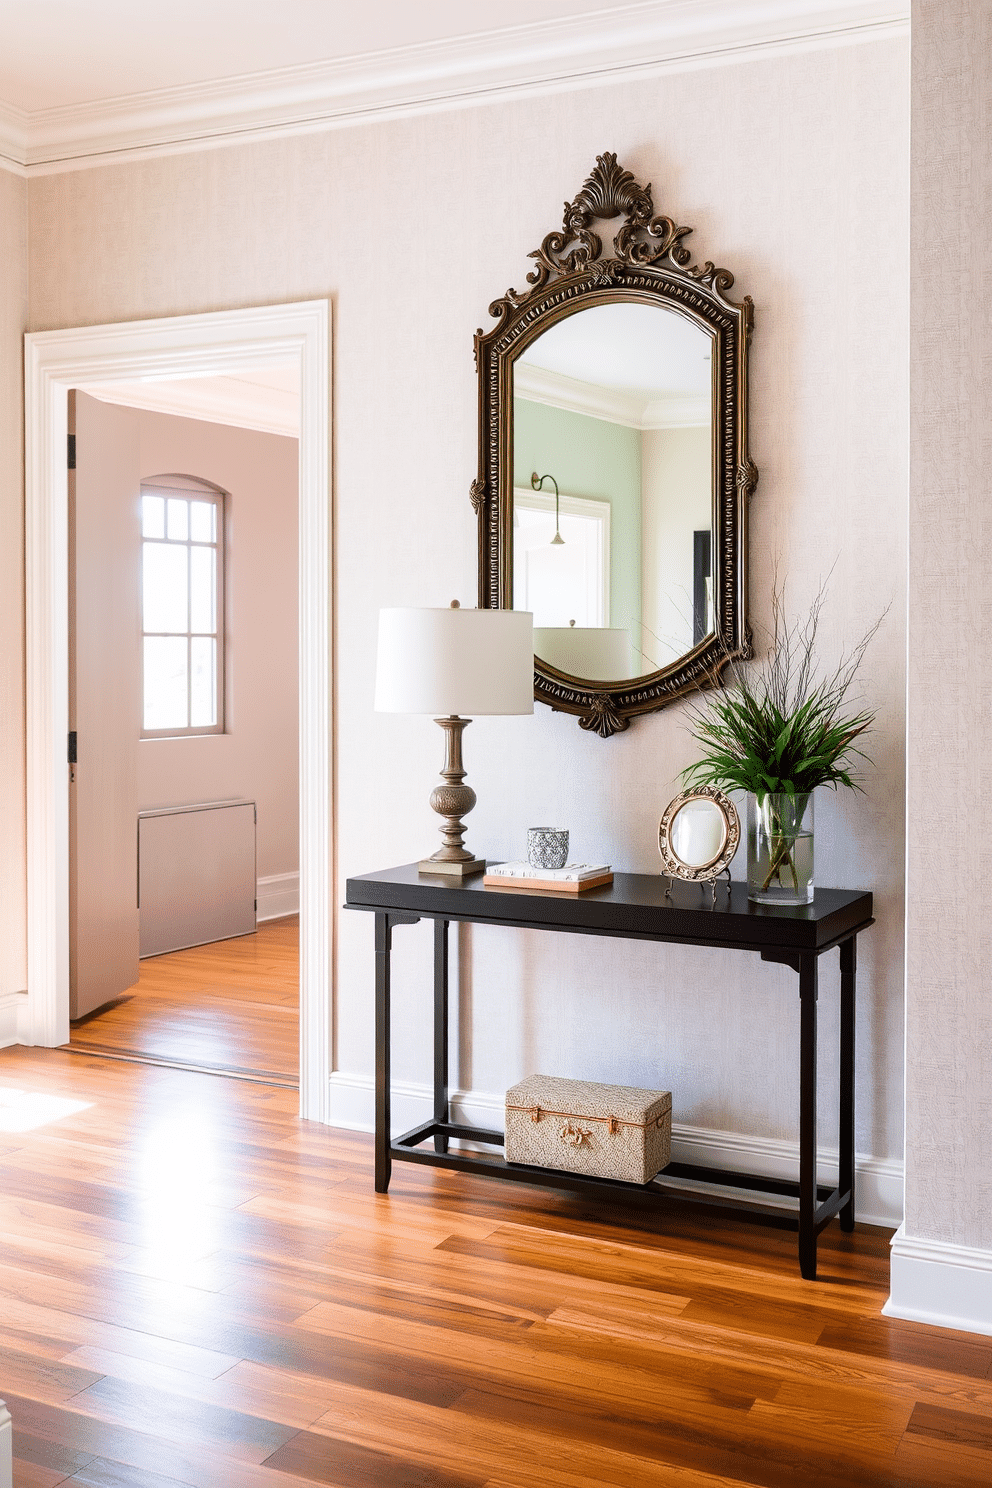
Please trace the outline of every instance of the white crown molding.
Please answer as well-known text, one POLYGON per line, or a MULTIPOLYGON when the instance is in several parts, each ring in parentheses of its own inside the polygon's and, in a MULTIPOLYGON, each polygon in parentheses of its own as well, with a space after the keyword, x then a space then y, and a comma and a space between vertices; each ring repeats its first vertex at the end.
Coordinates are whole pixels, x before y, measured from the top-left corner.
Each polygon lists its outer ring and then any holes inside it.
POLYGON ((705 395, 672 395, 646 403, 640 427, 642 431, 700 427, 709 427, 711 415, 711 399, 705 395))
POLYGON ((640 428, 645 398, 626 391, 595 385, 519 360, 514 369, 514 395, 527 401, 603 420, 626 427, 640 428))
POLYGON ((25 169, 29 145, 29 116, 23 111, 0 101, 0 165, 21 176, 27 174, 25 169))
POLYGON ((138 385, 97 384, 83 389, 99 400, 143 410, 216 423, 294 438, 299 438, 299 396, 231 377, 150 382, 138 385))
POLYGON ((514 368, 514 394, 527 401, 599 419, 641 431, 706 426, 710 423, 710 399, 703 395, 674 395, 650 399, 641 394, 592 384, 519 360, 514 368))
MULTIPOLYGON (((760 1138, 744 1134, 672 1123, 672 1156, 679 1161, 796 1182, 799 1170, 799 1143, 760 1138)), ((903 1212, 903 1163, 858 1153, 856 1161, 857 1213, 860 1222, 890 1227, 900 1224, 903 1212)), ((366 1132, 374 1130, 374 1081, 371 1076, 334 1071, 330 1076, 329 1125, 366 1132)), ((395 1132, 410 1129, 429 1119, 433 1109, 433 1089, 424 1084, 392 1082, 391 1106, 395 1132)), ((505 1099, 489 1093, 462 1091, 449 1096, 455 1120, 486 1129, 503 1129, 505 1099)), ((837 1151, 818 1151, 818 1177, 821 1182, 837 1182, 837 1151)), ((762 1204, 794 1209, 794 1200, 762 1194, 762 1204)), ((726 1195, 727 1188, 698 1185, 702 1191, 726 1195)))
POLYGON ((549 91, 746 59, 770 51, 793 51, 860 42, 909 32, 909 0, 653 0, 582 15, 192 85, 31 112, 4 107, 0 113, 0 154, 13 168, 31 175, 91 167, 117 160, 186 152, 280 135, 305 133, 510 96, 518 92, 549 91))
POLYGON ((882 1311, 885 1315, 984 1335, 992 1335, 992 1251, 906 1236, 901 1226, 891 1242, 890 1296, 882 1311))

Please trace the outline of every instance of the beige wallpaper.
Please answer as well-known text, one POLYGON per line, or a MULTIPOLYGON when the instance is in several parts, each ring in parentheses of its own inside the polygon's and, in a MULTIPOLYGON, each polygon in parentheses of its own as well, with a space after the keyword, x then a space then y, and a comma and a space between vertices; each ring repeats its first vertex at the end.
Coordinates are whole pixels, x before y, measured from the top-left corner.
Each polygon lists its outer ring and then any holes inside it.
POLYGON ((992 767, 992 666, 987 649, 992 628, 992 366, 989 337, 992 326, 992 8, 982 0, 927 0, 913 5, 913 84, 911 440, 908 794, 907 1092, 907 1235, 992 1250, 992 996, 992 923, 986 903, 992 856, 982 803, 992 767))
POLYGON ((0 427, 0 996, 26 987, 26 951, 23 576, 24 571, 22 473, 23 469, 22 338, 27 322, 27 182, 0 168, 0 427))
MULTIPOLYGON (((819 881, 874 889, 879 923, 863 941, 858 1064, 860 1149, 884 1157, 902 1154, 905 369, 908 49, 891 39, 301 138, 41 178, 31 183, 31 323, 37 329, 328 295, 334 300, 336 600, 340 871, 344 874, 412 860, 434 849, 437 823, 426 801, 441 762, 441 736, 430 720, 373 714, 371 677, 379 606, 475 601, 476 529, 467 494, 476 466, 476 390, 471 337, 494 297, 523 280, 535 249, 604 148, 653 185, 657 208, 694 227, 693 252, 728 265, 755 300, 752 449, 762 475, 753 506, 753 621, 764 623, 774 565, 788 578, 789 604, 801 609, 833 566, 823 648, 831 661, 890 603, 892 607, 864 671, 865 694, 880 711, 866 796, 826 796, 818 805, 819 881)), ((790 971, 738 955, 477 930, 462 932, 457 1085, 495 1094, 530 1070, 671 1087, 677 1120, 786 1139, 796 1136, 798 995, 790 971)), ((657 871, 656 823, 693 751, 677 706, 606 743, 542 707, 530 718, 474 721, 465 739, 469 778, 479 793, 468 841, 490 857, 520 855, 527 825, 552 818, 571 827, 575 851, 630 870, 657 871)), ((371 926, 365 916, 340 916, 335 1068, 366 1077, 373 1071, 371 926)), ((394 1074, 397 1081, 425 1082, 431 1065, 426 1009, 431 934, 423 925, 396 935, 394 1074)), ((832 956, 823 975, 827 1030, 837 1004, 832 956)), ((832 1038, 824 1036, 824 1085, 834 1077, 832 1038)))

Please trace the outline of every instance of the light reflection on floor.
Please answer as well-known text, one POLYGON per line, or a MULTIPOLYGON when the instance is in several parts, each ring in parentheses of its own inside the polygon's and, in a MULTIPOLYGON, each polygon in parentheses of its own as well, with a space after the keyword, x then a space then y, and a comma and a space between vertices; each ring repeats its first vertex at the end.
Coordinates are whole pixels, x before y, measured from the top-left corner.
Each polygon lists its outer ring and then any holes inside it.
POLYGON ((141 1212, 147 1236, 141 1248, 145 1267, 153 1274, 198 1284, 190 1266, 215 1250, 219 1242, 218 1230, 224 1211, 216 1205, 221 1176, 217 1150, 202 1114, 181 1113, 156 1123, 138 1150, 138 1182, 144 1192, 141 1212))
POLYGON ((89 1108, 93 1103, 72 1100, 48 1094, 0 1086, 0 1132, 13 1133, 35 1130, 70 1115, 89 1108))

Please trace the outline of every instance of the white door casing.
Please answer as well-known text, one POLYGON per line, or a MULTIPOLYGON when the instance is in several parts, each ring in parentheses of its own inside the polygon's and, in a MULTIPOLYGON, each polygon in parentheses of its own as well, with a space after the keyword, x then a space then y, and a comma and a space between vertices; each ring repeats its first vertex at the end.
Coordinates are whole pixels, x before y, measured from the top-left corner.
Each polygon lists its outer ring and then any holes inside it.
POLYGON ((301 378, 299 584, 300 704, 300 1114, 308 1119, 327 1120, 331 1048, 331 1012, 334 885, 331 732, 331 597, 329 303, 321 300, 215 313, 27 334, 25 344, 28 995, 19 1014, 18 1037, 22 1043, 55 1046, 67 1041, 69 1030, 69 869, 67 736, 68 700, 67 394, 70 387, 107 382, 223 375, 256 367, 297 363, 301 378))

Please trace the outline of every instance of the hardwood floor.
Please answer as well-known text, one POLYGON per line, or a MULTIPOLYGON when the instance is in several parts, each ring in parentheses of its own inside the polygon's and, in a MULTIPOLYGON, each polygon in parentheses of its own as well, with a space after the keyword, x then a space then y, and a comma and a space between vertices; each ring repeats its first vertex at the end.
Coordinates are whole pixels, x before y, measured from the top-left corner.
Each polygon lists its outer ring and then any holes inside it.
POLYGON ((985 1488, 992 1479, 992 1340, 882 1318, 888 1275, 886 1231, 826 1229, 821 1241, 819 1282, 799 1279, 791 1230, 674 1201, 642 1215, 565 1195, 398 1163, 388 1197, 373 1194, 371 1138, 299 1121, 292 1092, 272 1086, 47 1050, 0 1050, 0 1390, 14 1417, 17 1488, 78 1484, 102 1488, 626 1488, 853 1487, 985 1488))
POLYGON ((255 934, 142 960, 138 985, 111 1006, 71 1025, 70 1049, 146 1059, 264 1079, 296 1087, 299 1067, 298 1035, 298 915, 260 924, 255 934))

